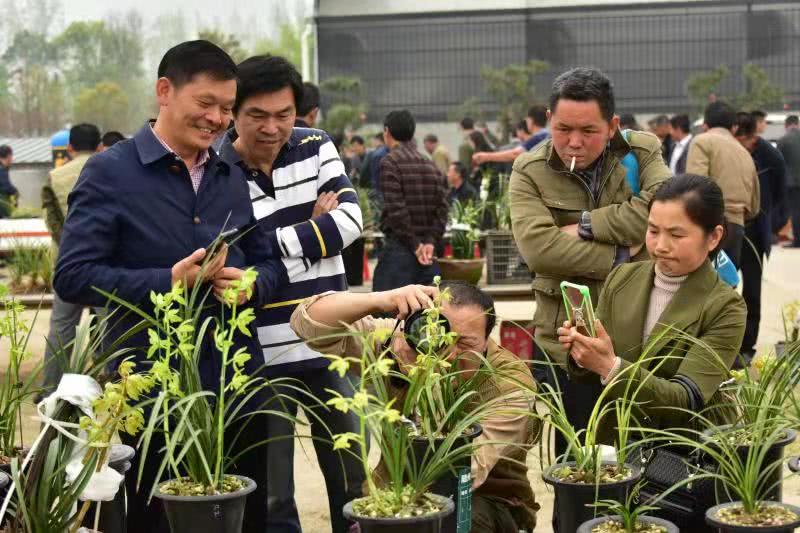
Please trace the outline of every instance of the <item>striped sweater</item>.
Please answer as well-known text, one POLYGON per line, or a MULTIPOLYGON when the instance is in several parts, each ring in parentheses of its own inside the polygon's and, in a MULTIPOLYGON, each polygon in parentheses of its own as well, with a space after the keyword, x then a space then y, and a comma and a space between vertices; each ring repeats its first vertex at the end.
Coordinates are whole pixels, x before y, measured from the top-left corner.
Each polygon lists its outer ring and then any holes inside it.
POLYGON ((328 362, 319 353, 312 350, 291 330, 289 323, 293 310, 305 298, 326 292, 348 290, 341 250, 361 236, 363 222, 356 193, 345 173, 344 166, 334 145, 326 133, 321 130, 295 127, 289 141, 281 150, 273 165, 271 177, 248 167, 233 147, 236 134, 234 130, 228 133, 220 148, 220 155, 226 162, 242 167, 248 178, 251 199, 255 216, 276 247, 280 248, 290 281, 287 286, 279 290, 274 301, 267 304, 258 313, 256 324, 265 364, 269 366, 269 374, 292 373, 327 366, 328 362), (327 214, 312 218, 312 211, 319 195, 329 191, 337 192, 339 206, 327 214))

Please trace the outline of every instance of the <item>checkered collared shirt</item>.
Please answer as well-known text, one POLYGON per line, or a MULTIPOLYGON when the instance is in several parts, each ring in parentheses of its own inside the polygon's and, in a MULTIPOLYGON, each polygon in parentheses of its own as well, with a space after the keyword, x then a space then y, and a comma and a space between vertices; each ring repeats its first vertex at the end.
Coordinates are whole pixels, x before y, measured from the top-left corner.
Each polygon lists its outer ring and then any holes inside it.
MULTIPOLYGON (((205 166, 210 158, 208 150, 201 151, 196 160, 195 164, 189 171, 191 181, 195 194, 198 191, 205 171, 205 166)), ((151 124, 151 130, 158 141, 169 151, 175 155, 175 151, 155 132, 151 124)))

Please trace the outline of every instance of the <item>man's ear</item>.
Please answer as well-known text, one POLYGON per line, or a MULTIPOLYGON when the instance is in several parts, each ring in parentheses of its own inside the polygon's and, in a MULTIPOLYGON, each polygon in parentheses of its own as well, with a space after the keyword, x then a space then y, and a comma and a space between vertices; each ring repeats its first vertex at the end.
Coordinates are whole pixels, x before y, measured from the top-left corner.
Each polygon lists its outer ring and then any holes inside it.
POLYGON ((173 86, 169 79, 162 77, 156 81, 156 98, 159 106, 167 105, 167 101, 169 94, 173 87, 173 86))

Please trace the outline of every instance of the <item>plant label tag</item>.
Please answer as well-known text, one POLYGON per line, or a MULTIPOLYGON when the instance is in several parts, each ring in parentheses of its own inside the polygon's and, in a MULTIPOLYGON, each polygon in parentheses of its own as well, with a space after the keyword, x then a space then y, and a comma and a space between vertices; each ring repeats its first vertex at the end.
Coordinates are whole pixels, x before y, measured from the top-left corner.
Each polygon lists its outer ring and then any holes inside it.
POLYGON ((467 466, 457 470, 458 476, 457 499, 456 504, 457 522, 456 533, 469 533, 471 529, 471 507, 472 483, 471 468, 467 466))

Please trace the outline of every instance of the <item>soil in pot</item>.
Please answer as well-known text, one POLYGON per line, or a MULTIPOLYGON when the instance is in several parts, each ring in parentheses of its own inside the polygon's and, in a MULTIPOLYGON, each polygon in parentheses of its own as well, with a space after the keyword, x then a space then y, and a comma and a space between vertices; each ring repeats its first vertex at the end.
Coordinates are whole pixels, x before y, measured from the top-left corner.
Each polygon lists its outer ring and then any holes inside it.
POLYGON ((426 501, 417 507, 416 511, 405 512, 393 517, 365 516, 369 511, 368 498, 360 498, 346 504, 343 509, 344 517, 358 523, 361 533, 441 533, 443 520, 454 512, 455 506, 453 501, 449 498, 434 494, 425 494, 426 501))
POLYGON ((192 483, 185 479, 168 481, 160 485, 154 496, 163 502, 172 533, 237 533, 241 532, 247 496, 256 489, 256 482, 244 476, 230 475, 224 478, 222 491, 211 495, 202 484, 192 483))
MULTIPOLYGON (((619 515, 602 517, 591 520, 584 523, 578 528, 577 533, 628 533, 624 527, 619 515)), ((679 533, 680 529, 672 523, 666 520, 660 518, 648 516, 640 516, 637 522, 637 526, 634 533, 679 533)))
MULTIPOLYGON (((453 500, 455 505, 455 512, 444 518, 442 526, 442 533, 455 533, 460 530, 469 531, 471 523, 471 461, 470 457, 465 457, 453 465, 455 472, 449 471, 433 483, 429 489, 431 493, 444 496, 453 500)), ((444 438, 435 438, 432 446, 428 438, 416 438, 411 442, 415 461, 419 464, 428 453, 428 458, 434 453, 444 438)), ((482 433, 481 425, 475 425, 453 444, 453 449, 469 444, 482 433)))
MULTIPOLYGON (((776 442, 768 452, 764 455, 764 464, 767 465, 775 464, 783 461, 784 448, 796 440, 797 431, 790 429, 786 429, 784 438, 776 442)), ((776 468, 770 477, 766 482, 766 487, 772 487, 766 495, 766 500, 778 502, 782 501, 783 472, 781 468, 776 468)), ((752 442, 752 437, 743 431, 734 431, 729 436, 737 446, 739 454, 743 461, 746 461, 749 449, 749 446, 752 442)), ((723 503, 730 502, 731 498, 726 498, 726 492, 723 486, 718 486, 717 494, 719 495, 716 503, 723 503)), ((703 432, 709 439, 712 444, 713 440, 714 429, 710 429, 703 432)), ((720 429, 726 429, 730 426, 720 426, 720 429)))
POLYGON ((762 503, 756 513, 752 514, 745 513, 740 502, 731 502, 718 505, 707 510, 706 515, 707 523, 723 532, 739 533, 750 532, 790 532, 800 525, 800 508, 788 504, 768 502, 762 503))
POLYGON ((596 501, 605 500, 625 501, 631 486, 637 482, 642 474, 637 467, 627 464, 621 469, 617 463, 603 463, 599 476, 600 484, 595 483, 593 474, 577 471, 574 462, 553 465, 543 473, 544 482, 553 486, 555 494, 554 509, 558 531, 563 533, 576 531, 580 525, 594 518, 597 510, 592 506, 596 501))

